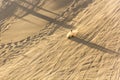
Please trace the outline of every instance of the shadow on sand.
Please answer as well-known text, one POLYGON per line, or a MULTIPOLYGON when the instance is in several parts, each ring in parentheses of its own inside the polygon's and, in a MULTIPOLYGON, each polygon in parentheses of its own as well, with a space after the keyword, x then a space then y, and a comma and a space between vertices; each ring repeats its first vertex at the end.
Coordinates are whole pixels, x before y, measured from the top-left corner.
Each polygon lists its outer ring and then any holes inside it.
POLYGON ((17 9, 17 5, 15 3, 9 2, 10 3, 6 5, 5 8, 1 9, 3 8, 0 8, 0 21, 2 21, 12 16, 13 16, 13 15, 16 11, 17 9))
POLYGON ((28 13, 33 15, 34 16, 38 17, 47 21, 60 25, 66 28, 71 28, 72 26, 60 21, 57 21, 57 20, 47 16, 39 13, 31 9, 25 7, 15 2, 14 1, 15 4, 24 10, 28 13))
POLYGON ((83 39, 81 39, 77 37, 73 37, 69 39, 78 43, 82 43, 82 44, 92 48, 94 48, 103 52, 113 54, 120 54, 119 52, 116 52, 107 48, 104 47, 91 42, 87 41, 83 39))
POLYGON ((34 8, 48 12, 55 15, 60 16, 59 14, 46 9, 41 6, 38 6, 31 3, 27 1, 23 0, 21 1, 24 3, 26 3, 34 7, 33 10, 34 8))

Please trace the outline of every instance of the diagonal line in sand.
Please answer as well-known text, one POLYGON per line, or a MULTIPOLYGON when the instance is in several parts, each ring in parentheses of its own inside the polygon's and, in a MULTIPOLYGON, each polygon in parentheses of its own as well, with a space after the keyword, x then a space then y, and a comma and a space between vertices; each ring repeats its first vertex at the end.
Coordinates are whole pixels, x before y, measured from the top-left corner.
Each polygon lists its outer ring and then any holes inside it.
POLYGON ((69 39, 78 43, 81 43, 89 47, 97 49, 106 53, 110 53, 111 54, 115 53, 116 54, 120 54, 119 52, 114 52, 116 51, 111 50, 100 45, 98 45, 94 43, 87 41, 83 39, 77 38, 79 37, 73 37, 75 38, 71 38, 69 39))

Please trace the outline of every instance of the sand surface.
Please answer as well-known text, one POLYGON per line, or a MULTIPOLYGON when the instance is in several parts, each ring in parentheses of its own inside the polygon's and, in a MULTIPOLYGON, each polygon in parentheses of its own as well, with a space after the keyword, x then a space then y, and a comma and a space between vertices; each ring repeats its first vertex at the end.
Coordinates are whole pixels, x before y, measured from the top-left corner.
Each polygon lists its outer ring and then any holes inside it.
POLYGON ((72 0, 74 1, 68 0, 11 0, 1 0, 0 5, 1 8, 0 13, 0 26, 1 30, 0 35, 0 80, 120 80, 120 17, 120 0, 72 0), (78 29, 79 32, 76 37, 69 39, 66 38, 66 34, 71 30, 69 29, 78 29))

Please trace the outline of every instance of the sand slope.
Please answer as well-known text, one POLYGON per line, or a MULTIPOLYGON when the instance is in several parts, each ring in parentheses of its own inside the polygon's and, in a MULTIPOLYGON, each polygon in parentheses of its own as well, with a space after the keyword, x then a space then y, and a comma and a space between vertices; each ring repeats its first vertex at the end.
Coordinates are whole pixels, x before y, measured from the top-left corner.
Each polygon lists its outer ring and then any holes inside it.
MULTIPOLYGON (((50 15, 46 13, 47 17, 42 15, 38 9, 36 12, 29 10, 25 8, 25 10, 29 11, 30 14, 27 15, 22 18, 26 19, 35 19, 30 21, 33 22, 37 24, 38 25, 44 25, 44 27, 43 27, 38 30, 37 26, 32 23, 27 24, 27 23, 21 19, 16 23, 13 24, 14 27, 10 27, 9 29, 2 33, 2 37, 8 36, 10 30, 10 32, 12 32, 17 33, 16 29, 21 29, 25 35, 21 36, 21 32, 19 35, 22 37, 12 40, 14 41, 12 42, 9 41, 16 37, 12 35, 10 35, 14 37, 11 39, 8 38, 5 42, 3 37, 1 40, 2 42, 0 48, 1 51, 0 56, 0 79, 3 80, 120 80, 120 44, 120 1, 118 0, 83 0, 85 1, 76 0, 67 4, 66 3, 67 7, 60 3, 56 8, 57 0, 53 3, 52 4, 53 0, 49 1, 45 4, 52 3, 47 9, 52 10, 57 13, 61 12, 60 16, 56 15, 56 16, 52 14, 50 15), (66 34, 68 33, 70 29, 78 29, 79 33, 78 33, 77 37, 69 39, 66 38, 66 34), (35 25, 32 27, 36 27, 36 31, 31 27, 28 31, 28 29, 27 25, 31 25, 29 26, 35 25), (41 21, 42 18, 45 21, 47 21, 43 24, 36 21, 41 21), (38 16, 42 16, 39 20, 38 16), (26 25, 21 24, 25 22, 26 25), (63 9, 60 5, 64 6, 63 9), (18 26, 22 26, 21 28, 18 26), (58 10, 55 9, 58 8, 58 10), (33 17, 34 14, 34 18, 33 17)), ((68 2, 64 0, 58 0, 58 4, 59 3, 63 1, 68 2)), ((41 6, 46 7, 46 4, 41 6)))

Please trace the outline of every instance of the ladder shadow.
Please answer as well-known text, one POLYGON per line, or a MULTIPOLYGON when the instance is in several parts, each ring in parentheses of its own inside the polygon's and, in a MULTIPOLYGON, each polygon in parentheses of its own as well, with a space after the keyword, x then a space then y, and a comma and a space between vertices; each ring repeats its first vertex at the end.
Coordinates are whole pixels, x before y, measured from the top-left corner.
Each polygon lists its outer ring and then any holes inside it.
POLYGON ((72 26, 68 24, 64 23, 66 22, 55 20, 57 19, 54 19, 45 15, 41 14, 37 12, 32 9, 30 9, 19 4, 15 2, 14 1, 15 4, 27 12, 27 13, 32 14, 32 15, 45 20, 51 22, 49 23, 54 23, 64 27, 67 28, 72 28, 72 26))

